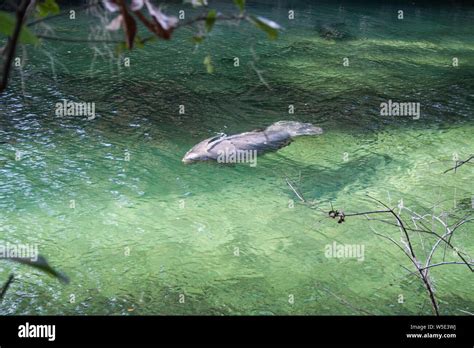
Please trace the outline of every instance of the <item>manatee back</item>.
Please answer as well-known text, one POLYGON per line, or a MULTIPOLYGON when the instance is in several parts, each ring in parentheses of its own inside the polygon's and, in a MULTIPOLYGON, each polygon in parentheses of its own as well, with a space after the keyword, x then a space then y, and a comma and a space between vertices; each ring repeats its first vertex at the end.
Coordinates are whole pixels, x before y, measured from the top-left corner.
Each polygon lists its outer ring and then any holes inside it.
POLYGON ((291 136, 286 132, 281 131, 275 132, 264 132, 252 131, 223 138, 215 142, 209 152, 213 157, 222 152, 243 151, 257 151, 258 154, 268 151, 275 151, 287 145, 291 142, 291 136))

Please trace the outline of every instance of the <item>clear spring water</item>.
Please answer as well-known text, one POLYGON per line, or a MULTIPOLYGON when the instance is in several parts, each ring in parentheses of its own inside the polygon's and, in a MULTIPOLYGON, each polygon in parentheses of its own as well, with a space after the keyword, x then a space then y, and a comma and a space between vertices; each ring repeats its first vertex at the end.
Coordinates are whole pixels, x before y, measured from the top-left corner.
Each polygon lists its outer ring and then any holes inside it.
MULTIPOLYGON (((474 168, 466 164, 457 173, 441 174, 453 164, 453 153, 464 159, 474 152, 474 11, 472 7, 404 6, 404 20, 397 20, 398 7, 370 3, 340 7, 330 2, 248 2, 248 10, 279 22, 286 29, 275 42, 247 23, 236 26, 217 23, 211 35, 197 50, 191 41, 192 30, 180 28, 169 42, 155 41, 127 54, 132 64, 128 69, 99 45, 103 58, 88 44, 45 42, 38 48, 26 47, 27 64, 13 73, 10 90, 0 98, 0 175, 0 236, 3 242, 37 244, 52 265, 66 273, 72 280, 69 286, 27 267, 8 263, 0 264, 1 280, 13 271, 17 277, 0 307, 1 314, 348 314, 432 314, 422 283, 403 268, 412 266, 396 246, 374 234, 371 228, 399 240, 400 232, 394 227, 352 216, 343 225, 300 203, 285 181, 285 176, 294 181, 307 199, 316 200, 326 212, 332 205, 347 212, 380 209, 367 193, 395 207, 399 200, 420 212, 429 211, 436 202, 435 211, 472 211, 474 168), (325 128, 322 136, 300 138, 278 152, 259 157, 255 169, 247 165, 224 166, 208 163, 185 166, 180 159, 194 144, 217 133, 236 133, 262 127, 283 119, 310 122, 325 128), (62 99, 96 103, 96 119, 55 116, 55 104, 62 99), (380 103, 388 100, 420 102, 421 119, 380 116, 380 103), (332 243, 364 245, 364 260, 325 257, 325 246, 332 243), (320 25, 343 22, 351 36, 345 40, 327 40, 319 36, 320 25), (215 72, 208 75, 202 60, 210 53, 215 72), (259 70, 271 89, 263 85, 252 66, 259 70), (295 20, 288 20, 289 9, 295 10, 295 20), (453 56, 459 59, 459 67, 452 67, 453 56), (295 114, 288 114, 288 105, 294 105, 295 114), (343 67, 343 58, 349 58, 349 67, 343 67), (185 114, 179 114, 179 105, 185 105, 185 114), (234 67, 234 58, 239 57, 240 67, 234 67)), ((465 266, 437 266, 431 271, 442 313, 460 315, 474 311, 473 277, 465 266)), ((98 20, 81 13, 75 21, 59 18, 50 22, 57 36, 87 38, 89 25, 99 25, 98 20)), ((474 254, 473 224, 467 224, 453 240, 463 251, 474 254)), ((219 4, 223 12, 235 11, 231 4, 219 4)), ((175 15, 182 5, 169 5, 168 12, 175 15)))

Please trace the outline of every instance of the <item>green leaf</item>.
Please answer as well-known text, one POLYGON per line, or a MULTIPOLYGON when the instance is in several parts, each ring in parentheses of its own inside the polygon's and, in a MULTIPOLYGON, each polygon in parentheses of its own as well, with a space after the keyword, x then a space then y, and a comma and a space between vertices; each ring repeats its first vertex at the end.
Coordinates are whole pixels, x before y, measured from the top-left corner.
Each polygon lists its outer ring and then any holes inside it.
POLYGON ((60 13, 60 9, 58 5, 55 0, 43 0, 45 1, 39 3, 37 6, 38 12, 38 16, 42 18, 43 17, 45 17, 49 15, 55 15, 60 13))
POLYGON ((209 55, 207 55, 204 60, 204 62, 203 62, 206 67, 207 73, 212 74, 214 70, 214 68, 212 64, 211 56, 209 55))
POLYGON ((144 43, 142 39, 137 35, 135 38, 135 43, 134 47, 137 48, 141 49, 144 48, 144 43))
POLYGON ((241 11, 239 12, 243 12, 245 8, 245 0, 234 0, 234 2, 239 9, 241 11))
POLYGON ((64 283, 69 283, 69 278, 62 273, 57 271, 50 266, 47 261, 42 255, 38 255, 35 261, 29 258, 13 257, 8 257, 5 259, 17 262, 22 263, 38 269, 55 277, 59 280, 64 283))
POLYGON ((217 16, 217 11, 214 9, 209 11, 205 22, 206 31, 209 32, 211 31, 215 23, 217 16))
POLYGON ((263 17, 257 16, 250 16, 250 21, 255 24, 258 28, 266 32, 270 39, 276 39, 278 36, 278 31, 283 28, 277 23, 263 17))
POLYGON ((127 51, 127 43, 125 42, 119 42, 115 47, 114 51, 116 55, 117 56, 121 55, 126 49, 127 51))
POLYGON ((194 43, 198 45, 202 43, 205 37, 204 36, 200 36, 196 35, 197 36, 193 36, 192 39, 194 43))
MULTIPOLYGON (((16 23, 16 18, 9 13, 0 10, 0 33, 7 36, 12 36, 16 23)), ((38 42, 38 39, 33 32, 31 32, 28 28, 23 25, 21 30, 19 39, 20 43, 29 44, 34 44, 38 42)))

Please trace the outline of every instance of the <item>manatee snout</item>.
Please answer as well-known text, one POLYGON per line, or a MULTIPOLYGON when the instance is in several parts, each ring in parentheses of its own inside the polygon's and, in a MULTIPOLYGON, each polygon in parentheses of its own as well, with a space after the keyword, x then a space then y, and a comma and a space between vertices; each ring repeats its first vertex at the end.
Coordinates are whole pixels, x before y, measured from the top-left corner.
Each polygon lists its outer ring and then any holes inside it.
POLYGON ((198 152, 198 150, 194 149, 194 148, 192 149, 186 153, 182 160, 183 163, 185 164, 189 164, 193 163, 207 159, 203 154, 198 152))
POLYGON ((184 158, 183 156, 182 162, 185 164, 190 164, 194 162, 193 160, 188 158, 185 156, 184 158))

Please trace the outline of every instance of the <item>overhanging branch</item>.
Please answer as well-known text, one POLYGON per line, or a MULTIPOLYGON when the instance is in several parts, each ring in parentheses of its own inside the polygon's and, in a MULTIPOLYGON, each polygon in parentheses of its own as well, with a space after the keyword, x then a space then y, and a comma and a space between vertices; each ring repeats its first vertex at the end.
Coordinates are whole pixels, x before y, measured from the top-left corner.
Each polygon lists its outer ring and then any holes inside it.
POLYGON ((12 64, 21 31, 22 26, 26 16, 27 9, 31 2, 31 0, 22 0, 17 10, 16 15, 17 20, 15 26, 12 36, 8 40, 7 47, 5 48, 6 58, 4 63, 2 75, 2 79, 0 83, 0 94, 5 90, 7 86, 12 64))

